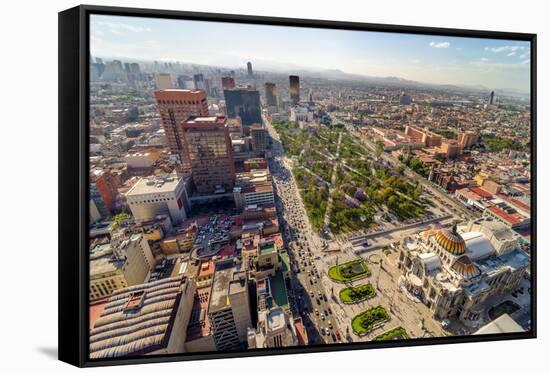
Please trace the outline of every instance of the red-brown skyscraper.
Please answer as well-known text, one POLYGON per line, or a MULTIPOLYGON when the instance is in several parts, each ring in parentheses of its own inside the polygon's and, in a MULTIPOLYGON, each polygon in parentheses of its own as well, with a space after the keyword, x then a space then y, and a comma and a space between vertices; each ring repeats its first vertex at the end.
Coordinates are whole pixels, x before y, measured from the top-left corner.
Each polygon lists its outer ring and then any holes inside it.
POLYGON ((190 163, 193 180, 196 190, 201 193, 211 193, 221 189, 230 190, 233 188, 235 180, 235 168, 232 154, 231 141, 229 134, 226 117, 222 116, 211 116, 207 117, 190 117, 183 125, 184 134, 187 147, 187 152, 186 156, 190 163))
POLYGON ((183 134, 183 123, 191 116, 208 116, 208 104, 205 92, 201 90, 171 89, 155 91, 155 96, 168 144, 172 153, 179 155, 184 172, 189 172, 191 168, 187 154, 185 140, 183 134))

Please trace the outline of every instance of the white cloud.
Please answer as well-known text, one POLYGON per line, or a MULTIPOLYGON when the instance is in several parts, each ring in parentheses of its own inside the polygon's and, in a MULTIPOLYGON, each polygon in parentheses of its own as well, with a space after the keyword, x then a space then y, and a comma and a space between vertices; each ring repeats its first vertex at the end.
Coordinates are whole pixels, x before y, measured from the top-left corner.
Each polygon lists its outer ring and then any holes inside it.
POLYGON ((523 53, 525 54, 521 54, 519 57, 520 59, 524 59, 528 57, 529 55, 529 53, 523 53))
POLYGON ((144 27, 134 26, 126 23, 120 22, 98 22, 98 25, 106 27, 110 32, 116 35, 120 35, 123 31, 127 31, 135 33, 139 33, 148 32, 152 29, 148 27, 144 27))
POLYGON ((515 50, 514 52, 512 52, 506 55, 509 57, 516 55, 516 54, 515 50))
POLYGON ((484 57, 479 59, 482 61, 485 62, 489 60, 490 59, 484 57))
POLYGON ((526 59, 522 61, 519 63, 522 65, 528 64, 530 63, 530 59, 526 59))
POLYGON ((448 48, 450 47, 450 43, 448 42, 431 42, 429 43, 430 47, 435 48, 439 48, 437 49, 444 48, 448 48))
POLYGON ((510 53, 511 52, 515 52, 521 50, 523 50, 527 47, 519 46, 503 46, 499 47, 484 47, 485 51, 490 51, 494 53, 499 53, 506 52, 510 53))

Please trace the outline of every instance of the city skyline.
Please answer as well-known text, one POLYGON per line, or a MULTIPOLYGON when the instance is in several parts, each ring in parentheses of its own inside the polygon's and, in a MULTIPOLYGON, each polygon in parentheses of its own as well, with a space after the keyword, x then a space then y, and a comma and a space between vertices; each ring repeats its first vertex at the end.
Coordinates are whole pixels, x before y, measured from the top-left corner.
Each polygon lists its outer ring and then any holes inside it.
POLYGON ((348 74, 356 74, 368 77, 395 77, 429 84, 452 84, 460 86, 482 86, 493 89, 511 89, 526 92, 530 89, 530 42, 426 35, 397 34, 372 32, 239 24, 193 21, 93 15, 91 19, 90 49, 92 56, 139 60, 150 60, 151 55, 158 56, 155 60, 242 68, 251 60, 255 69, 278 72, 307 69, 314 70, 340 70, 348 74), (196 42, 199 38, 210 42, 196 42))
POLYGON ((507 77, 503 84, 519 79, 528 59, 525 44, 482 40, 341 31, 267 27, 174 21, 130 23, 123 20, 98 18, 89 63, 89 274, 89 358, 96 359, 218 351, 241 351, 298 346, 311 346, 531 331, 532 177, 532 110, 528 96, 480 87, 479 74, 488 79, 507 77), (421 76, 404 76, 412 58, 433 61, 416 72, 432 70, 431 77, 451 76, 459 60, 461 75, 477 81, 460 80, 460 85, 472 84, 471 90, 448 85, 420 85, 421 76), (387 65, 392 79, 365 79, 353 71, 355 62, 367 60, 387 65), (115 39, 122 57, 107 57, 110 46, 99 40, 115 39), (474 58, 499 67, 492 74, 484 74, 486 66, 469 63, 474 58), (295 61, 308 67, 275 72, 295 61))

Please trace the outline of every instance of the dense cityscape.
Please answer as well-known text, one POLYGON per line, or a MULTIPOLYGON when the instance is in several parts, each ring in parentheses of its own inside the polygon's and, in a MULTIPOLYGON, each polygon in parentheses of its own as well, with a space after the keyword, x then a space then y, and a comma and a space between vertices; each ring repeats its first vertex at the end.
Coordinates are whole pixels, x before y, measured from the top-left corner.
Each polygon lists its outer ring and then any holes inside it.
POLYGON ((531 326, 530 243, 531 222, 530 99, 496 90, 418 83, 396 78, 356 79, 352 77, 326 78, 321 74, 254 69, 254 60, 236 68, 184 62, 122 60, 91 55, 90 64, 90 202, 89 282, 90 358, 222 351, 529 331, 531 326))

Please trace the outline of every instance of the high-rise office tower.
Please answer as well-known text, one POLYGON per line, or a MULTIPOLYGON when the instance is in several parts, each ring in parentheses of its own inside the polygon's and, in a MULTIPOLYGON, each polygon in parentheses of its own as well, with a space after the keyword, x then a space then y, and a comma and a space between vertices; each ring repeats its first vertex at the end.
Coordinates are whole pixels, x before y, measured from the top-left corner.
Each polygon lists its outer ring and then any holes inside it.
POLYGON ((252 150, 257 153, 262 153, 266 151, 267 135, 266 130, 264 126, 260 124, 256 124, 251 126, 250 127, 250 131, 252 150))
POLYGON ((165 90, 155 91, 155 96, 168 144, 172 153, 178 155, 182 164, 183 170, 188 173, 192 168, 187 157, 186 146, 183 131, 183 123, 191 116, 208 116, 208 104, 205 92, 201 90, 169 89, 165 90))
POLYGON ((249 76, 253 76, 253 73, 252 66, 251 62, 247 62, 247 71, 249 76))
POLYGON ((218 269, 214 276, 212 290, 208 310, 208 314, 216 347, 219 350, 229 350, 241 348, 247 341, 247 330, 252 327, 252 321, 250 311, 250 304, 248 286, 248 281, 245 272, 240 272, 234 267, 218 269))
POLYGON ((488 105, 494 105, 494 91, 491 91, 488 98, 488 105))
POLYGON ((211 79, 207 78, 205 78, 204 81, 204 89, 208 97, 212 95, 211 87, 212 89, 211 79))
POLYGON ((195 88, 197 90, 204 90, 206 89, 205 84, 204 74, 200 73, 199 74, 195 74, 193 77, 195 88))
POLYGON ((156 86, 158 90, 163 90, 170 89, 174 88, 170 74, 165 73, 161 73, 161 74, 156 75, 156 86))
POLYGON ((222 83, 222 87, 224 90, 227 89, 231 89, 235 88, 235 81, 233 77, 229 76, 223 76, 221 79, 222 83))
POLYGON ((138 63, 125 63, 124 65, 125 71, 127 75, 129 81, 133 82, 134 81, 141 80, 141 73, 140 68, 138 63))
POLYGON ((296 105, 299 103, 300 99, 300 89, 299 76, 291 75, 289 77, 289 90, 290 98, 292 105, 296 105))
POLYGON ((177 78, 177 84, 178 88, 183 89, 195 89, 194 87, 194 83, 193 78, 187 75, 179 75, 177 78))
POLYGON ((265 85, 266 103, 268 107, 276 107, 277 105, 277 92, 276 83, 266 82, 265 85))
POLYGON ((245 127, 257 123, 262 123, 261 111, 260 96, 258 91, 250 88, 236 88, 238 89, 224 90, 224 95, 226 103, 226 111, 229 118, 241 117, 241 122, 245 127))
POLYGON ((192 177, 196 190, 201 193, 212 193, 222 189, 229 190, 233 188, 235 181, 235 169, 229 133, 227 123, 227 118, 223 116, 203 116, 199 117, 192 117, 183 123, 183 129, 185 138, 187 157, 191 166, 192 177))

